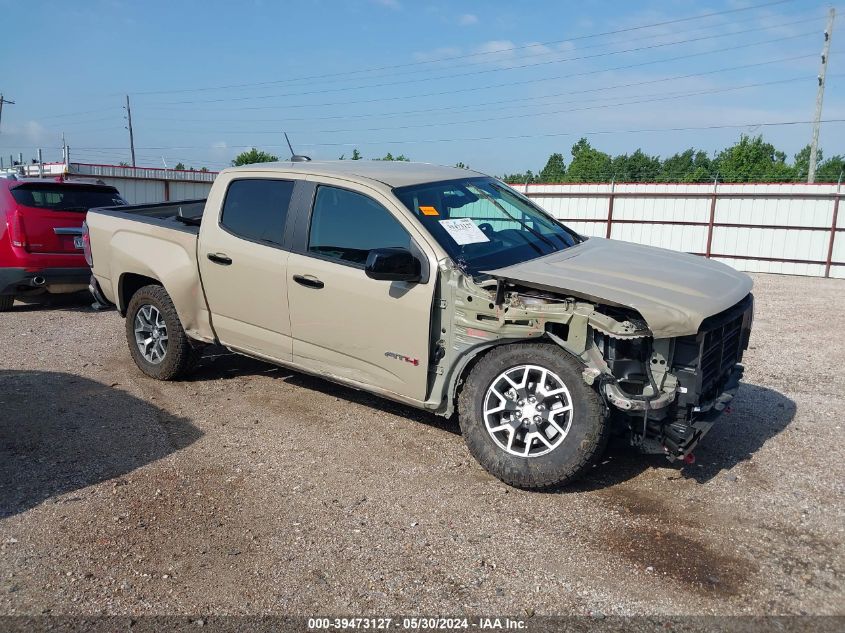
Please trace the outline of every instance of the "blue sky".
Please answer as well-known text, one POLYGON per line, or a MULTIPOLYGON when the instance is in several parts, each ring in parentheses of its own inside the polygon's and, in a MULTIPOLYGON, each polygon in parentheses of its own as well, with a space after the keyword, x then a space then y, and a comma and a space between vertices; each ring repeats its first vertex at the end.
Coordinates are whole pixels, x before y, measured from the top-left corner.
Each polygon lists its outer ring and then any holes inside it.
MULTIPOLYGON (((317 158, 336 158, 357 148, 368 158, 391 152, 427 162, 453 164, 459 161, 493 174, 541 168, 550 153, 560 151, 569 159, 569 148, 582 135, 610 154, 643 150, 664 156, 693 146, 712 153, 734 142, 741 133, 761 133, 791 156, 810 140, 810 124, 749 128, 754 123, 810 120, 813 114, 823 30, 829 5, 811 0, 792 0, 746 10, 767 0, 722 0, 533 2, 416 0, 330 0, 205 2, 96 0, 27 2, 0 0, 4 53, 0 90, 17 104, 4 107, 0 137, 0 154, 30 157, 42 146, 46 159, 59 159, 60 133, 65 132, 75 161, 109 163, 129 160, 123 94, 131 94, 138 165, 223 168, 243 147, 255 146, 287 157, 282 131, 288 131, 298 152, 317 158), (737 125, 722 129, 670 129, 737 125)), ((845 23, 834 32, 823 118, 845 120, 845 23)), ((845 154, 845 123, 828 123, 822 127, 821 144, 826 154, 845 154)))

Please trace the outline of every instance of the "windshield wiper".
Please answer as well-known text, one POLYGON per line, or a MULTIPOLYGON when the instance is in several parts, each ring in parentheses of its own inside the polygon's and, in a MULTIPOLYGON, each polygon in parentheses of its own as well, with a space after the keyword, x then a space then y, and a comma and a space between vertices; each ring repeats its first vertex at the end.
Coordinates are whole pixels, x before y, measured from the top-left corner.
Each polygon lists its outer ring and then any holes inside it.
MULTIPOLYGON (((553 249, 557 250, 556 245, 549 239, 531 227, 525 222, 517 218, 511 214, 491 196, 482 189, 478 187, 474 187, 478 192, 497 207, 502 212, 512 220, 518 223, 534 235, 549 245, 553 249)), ((534 244, 526 240, 528 244, 535 248, 538 253, 542 254, 542 251, 534 244)))

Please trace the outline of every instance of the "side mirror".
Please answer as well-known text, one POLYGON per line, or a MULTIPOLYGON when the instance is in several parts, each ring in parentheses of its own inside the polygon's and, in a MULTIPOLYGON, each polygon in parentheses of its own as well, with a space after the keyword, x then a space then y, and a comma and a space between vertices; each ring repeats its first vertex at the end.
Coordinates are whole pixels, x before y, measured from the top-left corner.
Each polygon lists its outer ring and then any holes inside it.
POLYGON ((377 280, 415 282, 421 280, 421 263, 410 251, 400 248, 382 248, 370 250, 366 261, 365 272, 368 277, 377 280))

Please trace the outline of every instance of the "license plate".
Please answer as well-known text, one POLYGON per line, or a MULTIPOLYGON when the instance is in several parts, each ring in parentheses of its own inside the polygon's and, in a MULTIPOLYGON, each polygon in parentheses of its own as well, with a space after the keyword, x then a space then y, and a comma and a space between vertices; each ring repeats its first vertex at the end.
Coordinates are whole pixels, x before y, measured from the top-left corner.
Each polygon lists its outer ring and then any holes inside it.
POLYGON ((82 236, 76 236, 73 238, 74 242, 74 247, 78 249, 83 249, 84 247, 83 240, 82 236))

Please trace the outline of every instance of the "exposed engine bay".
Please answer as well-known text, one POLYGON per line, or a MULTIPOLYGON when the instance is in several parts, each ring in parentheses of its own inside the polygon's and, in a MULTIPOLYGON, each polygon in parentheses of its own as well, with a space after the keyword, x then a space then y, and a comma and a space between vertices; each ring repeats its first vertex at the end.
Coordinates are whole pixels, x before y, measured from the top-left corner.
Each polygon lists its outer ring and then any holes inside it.
MULTIPOLYGON (((703 320, 696 334, 656 339, 644 318, 635 310, 624 306, 599 303, 575 296, 553 292, 503 278, 470 278, 448 264, 441 266, 441 308, 454 307, 451 328, 443 317, 433 359, 447 367, 454 355, 473 355, 503 340, 547 337, 583 363, 583 380, 600 392, 611 420, 628 433, 632 444, 644 452, 663 454, 672 461, 687 457, 736 393, 743 370, 740 360, 749 340, 754 301, 751 294, 724 311, 703 320)), ((435 385, 440 378, 435 370, 435 385)))

